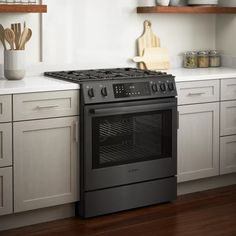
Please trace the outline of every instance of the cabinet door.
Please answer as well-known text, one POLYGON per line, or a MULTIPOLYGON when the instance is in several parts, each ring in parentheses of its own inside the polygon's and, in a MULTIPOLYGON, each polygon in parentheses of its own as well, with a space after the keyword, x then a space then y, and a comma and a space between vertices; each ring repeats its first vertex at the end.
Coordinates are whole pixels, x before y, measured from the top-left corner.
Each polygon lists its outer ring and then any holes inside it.
POLYGON ((223 137, 221 138, 220 155, 220 173, 223 174, 233 173, 236 172, 236 136, 229 136, 227 137, 223 137))
POLYGON ((8 167, 6 168, 0 168, 0 216, 13 213, 13 205, 12 201, 13 196, 12 195, 12 167, 8 167))
POLYGON ((10 123, 3 123, 5 124, 0 124, 0 167, 8 166, 12 165, 12 124, 10 123))
POLYGON ((77 201, 79 196, 78 192, 79 186, 78 173, 77 171, 79 167, 78 154, 78 117, 68 117, 66 118, 62 118, 42 120, 22 122, 16 122, 13 127, 14 131, 14 210, 17 212, 68 203, 77 201))
POLYGON ((203 178, 218 175, 219 173, 219 103, 207 103, 205 104, 182 106, 179 107, 179 119, 178 142, 178 181, 180 182, 203 178))

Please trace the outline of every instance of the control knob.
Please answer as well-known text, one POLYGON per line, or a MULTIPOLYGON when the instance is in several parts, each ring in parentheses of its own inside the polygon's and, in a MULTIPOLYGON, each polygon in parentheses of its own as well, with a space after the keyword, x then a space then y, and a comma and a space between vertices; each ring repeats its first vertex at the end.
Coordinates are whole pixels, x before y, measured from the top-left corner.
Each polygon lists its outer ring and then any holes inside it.
POLYGON ((153 84, 152 85, 152 90, 154 93, 158 92, 158 87, 156 83, 155 83, 153 84))
POLYGON ((94 89, 93 88, 89 88, 88 91, 88 96, 91 98, 95 97, 94 96, 94 89))
POLYGON ((174 85, 171 81, 168 85, 168 89, 171 91, 172 91, 176 88, 174 88, 174 85))
POLYGON ((164 83, 160 84, 160 90, 163 92, 167 91, 166 90, 166 85, 167 84, 164 83))
POLYGON ((105 97, 108 95, 107 90, 106 86, 105 88, 104 86, 101 90, 101 94, 104 98, 105 97))

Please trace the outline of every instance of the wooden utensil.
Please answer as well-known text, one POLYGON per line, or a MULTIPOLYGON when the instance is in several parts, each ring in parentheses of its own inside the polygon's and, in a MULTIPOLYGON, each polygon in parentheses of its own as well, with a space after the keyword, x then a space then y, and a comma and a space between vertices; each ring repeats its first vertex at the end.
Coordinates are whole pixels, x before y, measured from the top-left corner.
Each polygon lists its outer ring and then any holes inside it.
POLYGON ((25 47, 26 42, 29 41, 30 37, 31 39, 32 32, 29 28, 25 27, 21 36, 20 41, 19 50, 23 50, 25 47))
POLYGON ((11 24, 11 29, 14 31, 15 35, 15 46, 16 50, 19 50, 20 39, 21 35, 21 24, 19 23, 15 23, 17 24, 11 24))
POLYGON ((31 39, 32 35, 32 31, 29 27, 28 29, 28 33, 26 38, 25 43, 22 49, 24 50, 25 48, 25 44, 31 39))
MULTIPOLYGON (((151 26, 152 25, 150 21, 146 20, 144 22, 144 30, 142 36, 137 39, 138 55, 139 56, 143 56, 144 54, 144 49, 149 48, 153 48, 160 47, 160 41, 159 37, 156 36, 153 32, 151 26)), ((144 69, 145 67, 143 63, 139 63, 139 67, 140 69, 144 69)))
POLYGON ((5 36, 5 31, 3 26, 2 25, 1 23, 0 25, 0 39, 2 43, 5 50, 6 50, 5 36))
POLYGON ((136 57, 132 60, 138 63, 143 62, 144 64, 144 69, 155 70, 165 70, 169 69, 170 64, 169 61, 168 50, 165 48, 161 48, 155 47, 157 48, 146 48, 144 49, 144 53, 142 57, 136 57))
POLYGON ((6 28, 5 31, 5 35, 4 33, 6 41, 9 43, 11 51, 12 50, 14 50, 15 36, 14 32, 10 28, 6 28))

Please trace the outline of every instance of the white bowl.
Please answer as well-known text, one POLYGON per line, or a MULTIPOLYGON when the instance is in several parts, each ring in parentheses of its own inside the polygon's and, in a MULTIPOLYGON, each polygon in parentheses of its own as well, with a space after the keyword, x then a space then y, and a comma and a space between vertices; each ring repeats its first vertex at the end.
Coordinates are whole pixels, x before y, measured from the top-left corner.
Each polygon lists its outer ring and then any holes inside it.
POLYGON ((156 0, 157 5, 162 6, 168 6, 170 1, 171 0, 156 0))

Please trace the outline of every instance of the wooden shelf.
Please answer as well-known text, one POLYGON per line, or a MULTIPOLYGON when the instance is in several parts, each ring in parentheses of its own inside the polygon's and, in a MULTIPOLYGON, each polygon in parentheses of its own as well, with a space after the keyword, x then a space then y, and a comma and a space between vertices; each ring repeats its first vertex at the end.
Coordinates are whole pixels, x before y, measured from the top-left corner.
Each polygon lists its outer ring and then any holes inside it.
POLYGON ((231 14, 235 14, 236 12, 236 7, 205 7, 193 6, 195 7, 189 6, 180 7, 168 6, 167 7, 161 6, 154 6, 152 7, 137 7, 137 13, 179 13, 184 14, 182 13, 189 14, 231 14))
POLYGON ((47 5, 38 5, 40 4, 29 5, 7 4, 0 4, 0 13, 46 13, 47 11, 47 5))

